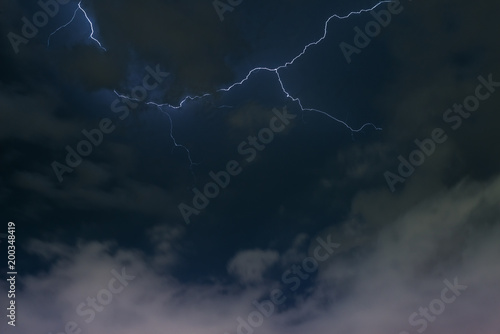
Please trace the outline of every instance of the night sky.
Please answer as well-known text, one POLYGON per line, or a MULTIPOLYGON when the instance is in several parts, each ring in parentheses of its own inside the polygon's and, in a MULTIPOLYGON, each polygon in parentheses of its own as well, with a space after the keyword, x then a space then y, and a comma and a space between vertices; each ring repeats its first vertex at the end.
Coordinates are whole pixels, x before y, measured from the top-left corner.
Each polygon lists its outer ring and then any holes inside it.
POLYGON ((37 334, 279 334, 319 333, 366 334, 496 334, 500 333, 500 148, 500 45, 498 41, 500 4, 495 1, 356 1, 144 0, 55 0, 25 1, 0 1, 0 202, 0 333, 37 334), (8 266, 8 250, 15 250, 15 276, 8 266))

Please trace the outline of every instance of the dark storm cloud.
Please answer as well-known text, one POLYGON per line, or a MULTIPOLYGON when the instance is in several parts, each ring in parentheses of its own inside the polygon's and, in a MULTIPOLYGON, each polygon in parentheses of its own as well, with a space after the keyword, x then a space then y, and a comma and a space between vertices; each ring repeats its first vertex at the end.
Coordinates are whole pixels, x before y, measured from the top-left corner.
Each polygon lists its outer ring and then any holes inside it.
POLYGON ((413 141, 430 137, 433 129, 437 127, 444 128, 449 139, 443 144, 437 146, 436 152, 425 161, 405 183, 408 189, 399 188, 400 194, 386 195, 385 190, 375 191, 369 196, 361 194, 355 202, 355 208, 372 207, 369 211, 361 210, 369 220, 384 213, 376 207, 384 203, 393 208, 390 212, 401 212, 398 207, 404 207, 424 198, 439 188, 449 186, 468 176, 479 179, 486 179, 498 173, 500 161, 492 144, 500 141, 499 133, 492 128, 500 121, 500 92, 493 92, 468 119, 464 119, 460 127, 453 131, 443 119, 444 112, 455 104, 462 104, 467 96, 473 95, 480 82, 478 76, 487 78, 491 75, 494 81, 500 81, 500 68, 495 60, 500 54, 499 44, 492 41, 492 33, 498 29, 498 22, 488 7, 478 6, 470 2, 448 3, 422 3, 408 4, 404 14, 408 23, 399 29, 389 30, 387 37, 397 65, 393 82, 388 85, 387 94, 379 98, 390 121, 386 129, 385 145, 395 154, 393 159, 385 159, 387 169, 395 170, 399 163, 396 157, 400 154, 406 157, 415 147, 413 141), (420 35, 411 35, 410 31, 420 31, 420 35), (400 204, 392 206, 391 202, 400 204), (454 60, 463 59, 460 63, 454 60))
MULTIPOLYGON (((485 235, 497 233, 494 207, 498 202, 496 191, 491 192, 489 213, 478 209, 482 190, 498 179, 500 163, 497 147, 499 133, 496 129, 500 120, 500 89, 493 94, 454 131, 443 119, 443 113, 455 103, 462 103, 467 96, 474 94, 480 74, 486 79, 491 74, 495 81, 500 81, 500 69, 496 60, 500 55, 500 50, 494 36, 498 28, 498 21, 488 7, 466 2, 454 3, 405 3, 405 11, 370 46, 380 43, 389 49, 395 64, 373 103, 384 115, 383 131, 369 138, 358 138, 328 152, 324 161, 311 168, 303 163, 300 167, 308 177, 304 186, 295 178, 284 183, 294 183, 293 190, 293 200, 283 191, 275 191, 278 183, 268 180, 264 182, 273 193, 263 201, 281 204, 279 213, 271 211, 275 221, 281 218, 301 224, 313 231, 319 224, 313 217, 326 215, 338 223, 338 211, 346 218, 346 223, 329 229, 343 241, 342 253, 350 259, 324 277, 324 285, 318 284, 317 302, 322 305, 324 294, 343 295, 337 290, 351 287, 350 282, 360 276, 353 273, 353 258, 367 258, 373 249, 385 249, 373 264, 363 263, 359 268, 374 268, 372 272, 360 269, 359 275, 369 277, 351 302, 347 301, 339 312, 335 327, 344 332, 365 333, 412 331, 407 318, 421 306, 428 306, 442 288, 442 280, 434 278, 461 273, 459 277, 474 280, 478 286, 475 294, 462 305, 431 325, 428 333, 477 328, 495 326, 491 310, 499 307, 493 302, 486 302, 487 306, 481 307, 481 319, 471 324, 468 311, 476 298, 481 298, 484 287, 481 282, 488 269, 483 264, 493 261, 489 246, 479 246, 493 241, 485 235), (416 148, 414 140, 428 138, 435 127, 445 128, 449 139, 443 144, 437 145, 436 150, 394 193, 390 191, 383 174, 388 170, 396 171, 399 163, 398 155, 406 156, 416 148), (477 268, 470 256, 477 251, 487 258, 477 268), (434 286, 435 295, 422 291, 425 284, 434 286), (467 220, 466 224, 451 228, 445 224, 467 220), (415 280, 412 288, 399 280, 415 280), (355 326, 349 319, 365 319, 355 326), (383 268, 391 273, 386 275, 375 268, 383 268), (412 257, 408 252, 416 252, 421 258, 412 257), (433 217, 432 210, 442 212, 433 217), (472 231, 468 239, 465 231, 472 231)), ((293 316, 314 319, 313 330, 331 329, 330 323, 317 314, 324 313, 321 306, 295 312, 293 316)), ((367 58, 358 60, 376 65, 376 59, 367 58)), ((298 331, 310 330, 308 325, 298 327, 298 331)), ((256 206, 249 195, 246 200, 256 206)))
MULTIPOLYGON (((74 1, 61 5, 55 16, 50 18, 49 23, 38 29, 38 33, 28 44, 19 46, 19 54, 15 55, 8 38, 2 39, 4 54, 26 60, 36 57, 38 52, 47 53, 58 63, 59 70, 69 79, 74 80, 91 89, 112 88, 127 76, 128 62, 141 61, 160 63, 175 74, 176 82, 169 97, 172 103, 187 94, 198 94, 209 91, 233 78, 231 72, 225 61, 229 55, 238 56, 241 52, 245 42, 238 38, 233 26, 229 23, 221 23, 211 3, 206 1, 190 1, 186 3, 170 1, 147 0, 139 3, 135 1, 82 2, 82 7, 87 11, 95 26, 95 36, 101 40, 108 52, 104 52, 93 45, 94 41, 87 41, 85 46, 78 46, 73 40, 69 47, 56 39, 48 49, 45 42, 50 33, 70 20, 78 3, 74 1)), ((9 8, 9 19, 4 22, 4 35, 11 31, 22 36, 23 16, 32 21, 32 15, 41 10, 40 6, 22 7, 12 4, 9 8)), ((78 32, 74 39, 90 34, 90 28, 81 11, 77 11, 75 21, 59 32, 71 39, 70 31, 78 32)))
POLYGON ((33 143, 43 143, 52 142, 59 143, 73 138, 78 131, 78 123, 67 120, 60 119, 55 112, 62 104, 61 97, 58 91, 51 87, 39 87, 39 90, 35 92, 25 92, 21 85, 11 86, 0 84, 0 104, 2 107, 2 112, 0 115, 0 140, 11 139, 16 139, 33 143))
MULTIPOLYGON (((162 187, 149 182, 142 182, 119 173, 120 164, 114 163, 110 164, 102 163, 96 164, 86 160, 61 186, 55 177, 50 174, 45 175, 41 173, 23 172, 17 172, 12 175, 11 185, 19 189, 36 193, 46 200, 57 206, 68 207, 79 210, 114 210, 138 212, 146 214, 166 216, 177 216, 177 211, 174 203, 173 188, 168 191, 162 187)), ((108 153, 114 152, 116 157, 116 148, 110 145, 108 153)))
MULTIPOLYGON (((340 148, 336 157, 332 156, 325 168, 323 180, 317 182, 318 200, 325 201, 332 189, 346 189, 342 192, 354 194, 351 214, 355 217, 361 215, 365 221, 380 226, 390 222, 417 203, 438 191, 445 189, 468 177, 479 180, 489 179, 498 174, 500 166, 499 156, 494 144, 500 141, 499 132, 494 129, 500 121, 500 90, 496 89, 478 108, 454 130, 444 119, 445 112, 455 104, 463 104, 466 97, 474 94, 478 85, 483 84, 483 91, 487 92, 484 81, 478 80, 479 75, 488 81, 500 82, 500 68, 496 60, 500 55, 500 49, 494 39, 499 24, 489 6, 481 6, 468 2, 452 2, 446 1, 437 3, 403 2, 404 10, 382 33, 372 40, 367 49, 381 45, 389 50, 393 64, 383 88, 375 98, 374 104, 384 115, 385 123, 379 137, 368 143, 364 142, 352 143, 340 148), (402 183, 397 183, 395 192, 391 193, 384 177, 384 172, 389 171, 396 173, 400 163, 398 156, 408 157, 416 147, 414 141, 428 139, 435 128, 443 128, 448 139, 442 144, 436 144, 436 151, 402 183), (334 170, 339 173, 329 176, 327 170, 334 170)), ((355 60, 376 65, 376 60, 365 55, 366 49, 355 60)), ((350 66, 357 66, 354 61, 350 66)))
POLYGON ((23 195, 24 201, 17 201, 13 198, 6 201, 10 207, 32 215, 42 207, 44 212, 48 206, 67 207, 95 210, 99 209, 126 210, 131 209, 153 215, 170 215, 174 210, 166 208, 165 203, 173 203, 172 199, 162 186, 134 179, 129 174, 136 173, 138 167, 135 149, 124 145, 112 137, 107 137, 101 146, 95 149, 94 155, 86 160, 73 173, 65 174, 66 183, 60 185, 51 165, 51 159, 64 161, 67 152, 65 147, 73 145, 82 138, 82 130, 91 128, 96 121, 93 117, 88 120, 75 117, 60 117, 62 110, 72 110, 71 105, 61 91, 52 85, 36 84, 27 85, 19 83, 14 85, 1 84, 0 103, 2 107, 0 139, 6 144, 2 160, 6 165, 4 169, 5 178, 2 182, 10 194, 26 192, 32 195, 23 195))
POLYGON ((102 40, 111 51, 105 55, 89 51, 68 57, 66 61, 72 72, 84 77, 90 75, 83 69, 92 68, 91 73, 95 73, 95 81, 113 77, 114 63, 122 64, 124 60, 133 62, 136 58, 159 63, 172 72, 176 80, 171 92, 166 96, 172 104, 187 94, 200 94, 211 90, 232 78, 231 72, 225 62, 225 57, 231 54, 235 55, 241 52, 241 42, 229 25, 221 24, 210 2, 204 1, 195 1, 181 2, 152 0, 140 1, 119 1, 97 2, 88 5, 94 13, 102 40), (93 67, 96 62, 104 66, 93 67))

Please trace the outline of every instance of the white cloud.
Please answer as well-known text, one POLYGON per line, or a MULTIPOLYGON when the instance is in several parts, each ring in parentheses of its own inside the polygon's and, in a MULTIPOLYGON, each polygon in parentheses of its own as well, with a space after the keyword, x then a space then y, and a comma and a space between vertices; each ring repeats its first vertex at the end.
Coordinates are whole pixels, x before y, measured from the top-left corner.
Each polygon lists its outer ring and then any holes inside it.
MULTIPOLYGON (((299 299, 294 306, 265 319, 263 326, 255 329, 254 333, 273 334, 289 334, 309 332, 327 333, 378 334, 408 332, 412 334, 418 331, 408 323, 408 316, 440 296, 445 278, 451 281, 455 278, 469 287, 433 321, 429 323, 425 333, 444 333, 467 334, 474 333, 497 334, 500 327, 498 312, 500 304, 500 268, 498 262, 500 230, 499 221, 500 177, 485 184, 464 182, 455 188, 428 199, 387 225, 369 245, 369 252, 336 254, 328 264, 319 270, 309 297, 299 299)), ((95 242, 81 243, 69 251, 67 245, 46 245, 41 241, 35 241, 41 255, 50 258, 66 253, 45 272, 34 276, 19 276, 25 288, 17 294, 18 316, 17 333, 60 333, 68 321, 78 322, 84 333, 95 334, 169 333, 190 334, 213 334, 236 333, 238 316, 245 318, 254 310, 252 301, 266 295, 279 283, 280 276, 268 284, 261 281, 264 271, 280 260, 276 251, 255 250, 240 252, 229 262, 228 270, 244 282, 261 282, 258 286, 248 286, 244 289, 215 282, 211 285, 199 285, 180 282, 173 276, 157 271, 153 260, 139 251, 118 249, 115 245, 95 242), (123 267, 136 278, 119 294, 88 324, 75 311, 77 306, 106 287, 112 276, 111 269, 119 270, 123 267)), ((173 250, 163 245, 180 237, 179 231, 165 234, 158 241, 159 250, 173 250)), ((6 288, 4 282, 0 292, 4 296, 6 288)), ((0 327, 4 333, 6 322, 2 321, 0 327)))

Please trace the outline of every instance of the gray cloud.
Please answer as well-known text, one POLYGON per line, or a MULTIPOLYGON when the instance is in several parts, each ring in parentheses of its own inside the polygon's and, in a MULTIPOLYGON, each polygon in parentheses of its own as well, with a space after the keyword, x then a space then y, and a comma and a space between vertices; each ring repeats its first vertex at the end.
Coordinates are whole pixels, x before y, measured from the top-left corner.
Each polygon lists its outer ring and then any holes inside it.
POLYGON ((262 282, 263 276, 267 269, 277 262, 279 259, 279 253, 271 250, 266 251, 257 249, 255 250, 248 250, 237 253, 228 263, 228 272, 238 278, 240 282, 245 284, 262 282))
MULTIPOLYGON (((433 323, 429 322, 426 333, 453 332, 467 334, 473 329, 486 333, 494 333, 499 324, 497 318, 500 272, 493 264, 499 251, 498 200, 500 193, 500 176, 486 184, 465 180, 456 187, 433 196, 387 224, 377 235, 362 256, 352 257, 353 252, 334 255, 331 261, 320 269, 309 297, 299 299, 295 306, 271 316, 258 331, 270 333, 292 333, 336 331, 357 334, 408 331, 413 334, 417 328, 408 324, 409 315, 439 297, 445 280, 453 281, 457 277, 459 283, 468 287, 433 323)), ((149 334, 171 331, 182 333, 215 333, 234 332, 238 315, 244 317, 253 310, 252 301, 267 294, 280 278, 261 286, 243 290, 217 282, 209 286, 182 283, 171 275, 159 274, 155 265, 142 252, 117 248, 114 243, 81 242, 68 253, 66 244, 52 245, 34 240, 30 249, 44 258, 66 254, 44 274, 28 275, 23 278, 24 290, 18 295, 19 318, 32 320, 19 322, 18 330, 31 333, 60 330, 66 321, 75 320, 90 333, 132 333, 139 331, 149 334), (75 308, 89 296, 95 296, 112 277, 110 271, 126 267, 128 273, 137 277, 88 325, 75 312, 75 308)), ((235 255, 229 265, 244 278, 255 279, 269 265, 277 260, 276 252, 246 251, 235 255)), ((158 233, 162 227, 150 235, 161 248, 160 253, 174 249, 168 245, 178 233, 158 233)), ((340 234, 333 239, 340 240, 345 236, 340 234)))

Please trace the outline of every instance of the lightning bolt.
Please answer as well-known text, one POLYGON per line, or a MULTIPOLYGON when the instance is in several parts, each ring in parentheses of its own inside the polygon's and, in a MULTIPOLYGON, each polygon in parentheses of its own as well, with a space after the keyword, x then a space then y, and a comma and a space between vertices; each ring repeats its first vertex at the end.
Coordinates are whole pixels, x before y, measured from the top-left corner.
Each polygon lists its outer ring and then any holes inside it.
POLYGON ((50 41, 53 35, 57 33, 57 32, 71 24, 74 20, 79 10, 80 11, 81 11, 88 22, 91 30, 90 34, 88 38, 91 39, 97 43, 102 50, 107 51, 102 45, 101 42, 94 37, 94 27, 92 22, 87 13, 83 8, 81 5, 82 1, 80 1, 77 6, 77 7, 74 12, 72 18, 65 24, 59 27, 53 32, 49 35, 47 43, 47 46, 50 46, 50 41))
MULTIPOLYGON (((344 20, 349 18, 354 15, 359 15, 373 10, 385 3, 389 3, 393 0, 384 0, 379 2, 370 8, 351 12, 346 15, 342 16, 335 14, 329 17, 325 22, 323 35, 317 40, 307 44, 299 54, 290 60, 279 66, 274 68, 262 67, 256 67, 250 70, 242 80, 236 82, 225 88, 218 89, 217 92, 230 92, 234 87, 242 85, 247 81, 255 74, 262 71, 271 72, 275 74, 284 95, 289 99, 298 104, 300 108, 303 112, 307 111, 311 112, 315 112, 325 116, 343 125, 354 133, 362 131, 366 127, 372 127, 376 130, 383 130, 371 123, 366 123, 356 129, 350 126, 344 121, 333 116, 324 111, 312 108, 305 107, 300 99, 300 98, 292 96, 286 89, 280 74, 280 71, 292 65, 308 51, 311 47, 319 45, 327 36, 329 23, 334 19, 344 20)), ((166 103, 160 104, 150 102, 148 103, 153 104, 160 108, 165 107, 172 109, 180 109, 188 102, 210 96, 213 94, 205 93, 205 94, 194 96, 186 96, 178 105, 174 105, 166 103)))
MULTIPOLYGON (((193 168, 194 165, 197 165, 197 163, 194 163, 191 156, 191 153, 187 147, 181 144, 178 144, 173 134, 173 121, 169 113, 163 113, 168 117, 170 124, 170 132, 169 134, 173 142, 174 146, 172 149, 172 153, 174 148, 180 148, 184 150, 186 152, 188 160, 189 160, 190 164, 189 168, 194 178, 195 176, 193 168)), ((163 111, 159 106, 158 108, 162 111, 163 111)))
POLYGON ((233 84, 226 88, 219 89, 218 92, 227 92, 237 86, 244 84, 255 73, 263 71, 273 72, 276 76, 283 92, 287 98, 298 104, 303 112, 307 111, 319 113, 335 121, 340 123, 349 129, 352 133, 362 131, 365 127, 370 126, 377 130, 383 130, 371 123, 366 123, 356 130, 350 126, 345 122, 323 111, 317 109, 304 107, 300 98, 292 96, 286 89, 280 75, 280 70, 286 69, 287 67, 292 65, 300 58, 305 55, 308 49, 319 44, 326 39, 328 32, 328 26, 331 20, 336 19, 342 20, 347 19, 354 15, 359 15, 373 10, 382 4, 391 2, 391 0, 385 0, 379 2, 371 8, 350 12, 349 14, 342 16, 335 14, 329 17, 324 24, 324 30, 323 34, 319 39, 308 44, 304 47, 301 53, 300 53, 291 60, 275 68, 257 67, 249 71, 245 78, 240 81, 233 84))
MULTIPOLYGON (((193 167, 199 164, 194 162, 192 158, 191 153, 187 147, 183 145, 178 143, 173 133, 174 130, 173 121, 169 113, 165 112, 162 108, 164 106, 151 101, 144 104, 156 106, 160 111, 168 117, 170 126, 170 130, 169 135, 172 140, 174 146, 172 149, 172 153, 175 148, 179 148, 185 151, 189 162, 190 163, 189 168, 194 178, 195 176, 193 167)), ((141 100, 128 96, 121 94, 114 90, 114 92, 119 98, 126 99, 140 103, 141 103, 141 100)))
MULTIPOLYGON (((385 3, 389 3, 393 0, 383 0, 374 5, 373 7, 351 12, 346 15, 342 16, 335 14, 330 16, 326 21, 324 25, 323 35, 318 39, 304 46, 303 50, 297 55, 290 60, 275 68, 263 67, 256 67, 250 70, 243 79, 232 84, 227 87, 216 90, 216 92, 229 92, 235 87, 243 85, 255 74, 262 71, 274 73, 278 81, 284 95, 299 106, 302 112, 314 112, 327 117, 332 120, 341 124, 351 131, 352 136, 356 133, 363 131, 364 128, 371 127, 378 131, 383 129, 371 123, 366 123, 358 128, 351 127, 347 122, 333 116, 324 111, 315 108, 305 107, 299 97, 292 96, 286 88, 281 76, 280 72, 292 65, 299 59, 306 54, 309 49, 318 45, 326 39, 328 32, 329 23, 334 19, 343 20, 347 19, 355 15, 359 15, 373 10, 385 3)), ((191 154, 188 148, 182 145, 177 143, 173 134, 173 124, 172 119, 168 113, 163 108, 174 110, 180 109, 188 102, 204 98, 213 95, 209 93, 192 96, 189 95, 180 101, 178 105, 174 105, 167 103, 146 102, 146 104, 156 106, 159 110, 167 115, 170 121, 170 136, 175 146, 185 150, 191 165, 191 169, 194 164, 191 158, 191 154)), ((122 95, 115 91, 116 96, 133 100, 132 98, 122 95)), ((221 106, 220 108, 229 106, 221 106)))

